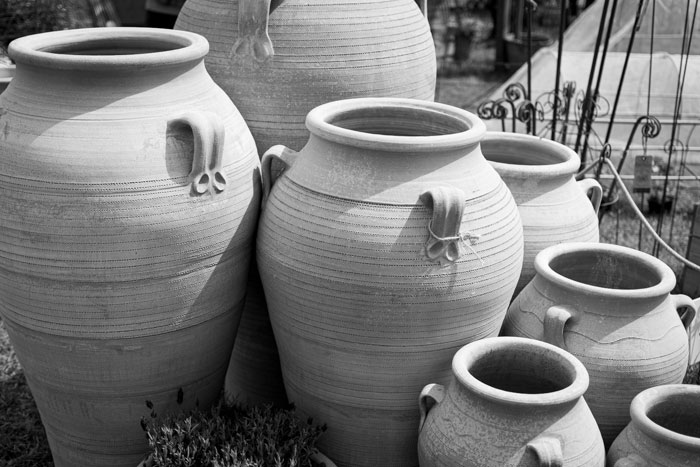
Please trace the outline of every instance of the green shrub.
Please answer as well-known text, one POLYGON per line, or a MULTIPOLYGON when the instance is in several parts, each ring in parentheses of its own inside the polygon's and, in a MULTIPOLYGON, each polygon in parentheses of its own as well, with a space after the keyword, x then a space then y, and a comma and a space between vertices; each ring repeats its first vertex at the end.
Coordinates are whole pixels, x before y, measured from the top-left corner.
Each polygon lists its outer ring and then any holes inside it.
POLYGON ((315 444, 326 427, 316 425, 311 418, 305 422, 298 420, 293 408, 282 409, 271 406, 249 407, 222 400, 207 412, 197 410, 160 419, 153 413, 152 418, 142 420, 142 425, 146 431, 150 450, 149 460, 144 465, 153 467, 313 467, 312 454, 316 451, 315 444))

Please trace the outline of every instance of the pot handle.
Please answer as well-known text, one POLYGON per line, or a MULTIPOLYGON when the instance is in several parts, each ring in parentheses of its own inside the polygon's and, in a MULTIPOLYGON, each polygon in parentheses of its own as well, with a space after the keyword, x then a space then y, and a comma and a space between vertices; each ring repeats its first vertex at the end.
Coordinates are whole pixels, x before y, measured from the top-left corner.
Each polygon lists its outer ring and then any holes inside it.
POLYGON ((575 312, 573 308, 566 306, 561 306, 555 305, 547 309, 544 318, 543 327, 544 341, 566 350, 566 346, 564 338, 564 334, 566 325, 574 316, 575 312))
POLYGON ((271 58, 274 54, 274 50, 273 45, 268 33, 268 28, 271 0, 239 0, 238 7, 238 32, 239 36, 232 48, 232 54, 251 57, 258 61, 263 62, 271 58))
POLYGON ((225 130, 221 117, 211 112, 203 111, 190 111, 168 121, 168 127, 182 125, 190 127, 194 138, 194 150, 192 167, 188 177, 193 193, 197 195, 202 195, 212 190, 216 193, 220 193, 226 188, 227 180, 222 168, 225 130))
POLYGON ((419 434, 422 429, 426 420, 428 413, 435 405, 440 403, 444 398, 444 386, 433 383, 425 386, 421 392, 419 398, 419 409, 420 413, 419 434))
POLYGON ((466 245, 481 261, 481 259, 472 247, 478 240, 480 236, 471 232, 460 232, 466 196, 463 191, 455 187, 438 187, 424 191, 419 198, 432 212, 432 217, 427 228, 429 236, 424 249, 425 255, 429 260, 439 262, 442 266, 446 263, 453 263, 459 259, 463 251, 462 244, 466 245))
POLYGON ((592 178, 585 178, 576 182, 582 190, 589 196, 595 212, 597 215, 602 201, 603 192, 600 183, 596 179, 592 178))
POLYGON ((275 145, 266 151, 261 158, 261 174, 263 190, 262 206, 264 207, 271 190, 272 186, 277 178, 292 165, 298 156, 297 152, 282 145, 275 145), (283 166, 282 170, 273 174, 272 165, 275 160, 280 162, 283 166))
POLYGON ((694 320, 700 306, 700 298, 694 300, 686 295, 680 294, 672 294, 671 297, 672 302, 678 313, 682 323, 686 330, 689 330, 694 320))
POLYGON ((615 463, 613 467, 648 467, 649 464, 642 458, 636 454, 630 454, 623 458, 618 459, 615 463))
POLYGON ((562 447, 562 443, 559 438, 549 435, 544 435, 539 437, 527 444, 527 449, 534 452, 538 458, 540 467, 562 467, 564 463, 562 447))

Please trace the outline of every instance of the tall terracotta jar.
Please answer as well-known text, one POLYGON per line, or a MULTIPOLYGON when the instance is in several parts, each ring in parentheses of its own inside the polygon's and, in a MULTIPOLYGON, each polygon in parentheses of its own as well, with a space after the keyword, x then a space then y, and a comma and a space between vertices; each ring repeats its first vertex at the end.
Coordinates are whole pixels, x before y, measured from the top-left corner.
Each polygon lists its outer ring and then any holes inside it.
POLYGON ((523 224, 525 248, 523 269, 515 292, 515 296, 535 276, 534 261, 536 254, 548 246, 568 242, 599 242, 598 211, 602 196, 601 186, 595 179, 587 178, 577 181, 575 177, 580 165, 580 158, 574 151, 566 146, 551 140, 529 135, 499 132, 488 132, 482 142, 482 152, 503 179, 516 200, 523 224))
POLYGON ((644 390, 633 399, 630 409, 631 421, 616 439, 607 453, 607 467, 686 467, 697 466, 700 462, 700 389, 698 385, 678 384, 676 385, 664 385, 644 390))
POLYGON ((180 11, 175 28, 200 33, 210 41, 211 49, 205 62, 213 78, 228 94, 240 110, 252 132, 261 153, 276 144, 283 144, 295 150, 301 149, 310 136, 304 124, 307 113, 315 107, 329 101, 355 97, 403 97, 433 100, 436 80, 436 56, 429 24, 414 0, 187 0, 180 11))
POLYGON ((290 167, 273 185, 262 212, 257 239, 257 259, 280 356, 287 395, 300 411, 329 426, 321 441, 321 450, 341 466, 415 466, 418 416, 414 401, 426 381, 448 381, 452 355, 465 343, 497 334, 522 266, 522 228, 515 203, 504 183, 482 155, 479 144, 486 127, 474 114, 450 106, 412 99, 368 98, 336 101, 318 107, 308 114, 309 141, 299 153, 282 146, 272 147, 262 158, 264 186, 273 161, 290 167))
POLYGON ((193 33, 142 28, 103 28, 46 33, 18 39, 8 49, 17 66, 17 74, 0 98, 0 312, 39 409, 57 467, 137 465, 147 447, 139 418, 149 414, 147 399, 159 414, 178 408, 206 407, 219 395, 242 308, 260 200, 259 161, 253 139, 236 107, 206 73, 203 61, 208 49, 206 39, 193 33))
POLYGON ((493 337, 468 344, 456 353, 452 362, 453 377, 448 387, 438 384, 426 385, 419 397, 420 420, 419 428, 418 453, 421 467, 603 467, 605 463, 605 448, 595 420, 583 397, 589 382, 588 374, 581 362, 569 353, 548 343, 519 337, 493 337))
MULTIPOLYGON (((301 149, 310 136, 304 124, 307 113, 317 106, 333 100, 357 97, 401 97, 433 100, 436 80, 436 56, 429 24, 414 0, 188 0, 181 10, 175 28, 201 33, 209 40, 212 48, 205 62, 213 78, 227 93, 239 108, 254 136, 260 154, 275 144, 283 144, 295 150, 301 149)), ((229 394, 251 403, 286 402, 266 304, 257 272, 253 270, 239 338, 235 345, 226 381, 226 389, 229 394)))
POLYGON ((681 382, 687 369, 689 354, 687 329, 697 312, 698 304, 685 295, 670 294, 675 285, 675 277, 671 268, 655 257, 633 249, 616 245, 589 243, 569 243, 548 247, 538 254, 535 260, 536 276, 510 305, 503 327, 503 334, 544 340, 567 350, 581 360, 588 370, 591 381, 586 399, 597 421, 607 446, 611 443, 629 421, 629 405, 636 394, 650 387, 681 382))

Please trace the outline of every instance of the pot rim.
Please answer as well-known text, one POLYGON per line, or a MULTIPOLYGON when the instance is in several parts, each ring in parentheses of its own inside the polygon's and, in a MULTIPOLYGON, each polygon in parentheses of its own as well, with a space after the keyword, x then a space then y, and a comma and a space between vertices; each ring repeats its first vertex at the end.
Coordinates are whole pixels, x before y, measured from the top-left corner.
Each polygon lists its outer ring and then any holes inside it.
POLYGON ((483 121, 476 115, 463 109, 446 104, 411 98, 377 97, 367 97, 336 100, 317 106, 308 113, 306 119, 306 126, 311 133, 324 139, 350 146, 395 152, 416 152, 459 149, 477 145, 486 133, 486 127, 483 121), (435 115, 452 120, 468 129, 447 134, 418 136, 412 136, 381 134, 367 132, 340 127, 331 122, 351 112, 375 112, 381 108, 405 112, 412 112, 425 118, 435 115))
POLYGON ((666 444, 671 444, 680 448, 700 453, 700 438, 690 436, 675 432, 660 425, 650 419, 648 414, 651 409, 671 398, 692 396, 691 397, 700 398, 700 386, 687 384, 669 384, 649 388, 639 393, 631 402, 630 409, 631 422, 647 435, 666 444))
POLYGON ((208 41, 201 35, 186 31, 142 27, 96 27, 55 31, 35 34, 22 37, 11 42, 8 48, 8 55, 19 65, 29 65, 66 70, 86 70, 95 71, 102 70, 137 69, 142 70, 148 67, 177 65, 204 59, 209 50, 208 41), (69 46, 83 46, 82 50, 89 50, 89 45, 109 44, 115 41, 123 41, 142 44, 146 41, 150 41, 156 51, 139 53, 111 54, 88 54, 70 53, 69 46), (60 52, 63 47, 68 53, 60 52))
POLYGON ((673 271, 667 264, 655 257, 646 253, 631 248, 613 244, 588 242, 572 242, 553 245, 540 251, 536 256, 534 262, 536 273, 560 287, 573 291, 579 294, 585 294, 625 299, 645 299, 663 296, 670 293, 674 288, 676 281, 673 271), (569 253, 579 253, 582 252, 606 252, 644 262, 660 276, 660 282, 648 287, 631 289, 615 289, 586 284, 566 277, 553 270, 550 264, 556 258, 569 253))
POLYGON ((487 131, 481 143, 482 153, 489 163, 500 173, 510 177, 529 178, 536 177, 540 178, 566 176, 573 176, 578 171, 580 164, 580 158, 574 150, 558 142, 537 136, 522 134, 493 131, 487 131), (554 162, 550 164, 544 164, 532 165, 494 161, 490 159, 488 145, 495 143, 500 143, 517 148, 526 158, 528 154, 545 151, 559 158, 559 162, 554 162))
POLYGON ((522 337, 508 336, 499 336, 481 339, 463 346, 454 356, 452 362, 452 370, 458 381, 472 392, 484 398, 500 403, 505 403, 511 405, 534 406, 552 406, 574 402, 584 395, 589 385, 589 375, 584 365, 572 354, 554 345, 541 341, 522 337), (472 364, 481 358, 505 348, 514 347, 518 349, 532 348, 547 352, 553 359, 562 364, 573 378, 571 384, 557 391, 533 394, 512 392, 496 388, 485 383, 476 378, 469 370, 472 364))

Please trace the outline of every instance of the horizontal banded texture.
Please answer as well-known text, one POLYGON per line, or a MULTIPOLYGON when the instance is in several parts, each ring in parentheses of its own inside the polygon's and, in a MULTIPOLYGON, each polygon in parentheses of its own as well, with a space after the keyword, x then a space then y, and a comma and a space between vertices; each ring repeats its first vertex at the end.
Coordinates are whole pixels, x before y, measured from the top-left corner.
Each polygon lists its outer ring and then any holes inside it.
POLYGON ((309 137, 304 122, 307 113, 313 108, 326 102, 345 98, 375 96, 404 97, 433 100, 436 76, 435 52, 429 25, 413 0, 361 0, 345 1, 311 0, 283 0, 269 15, 269 33, 275 53, 267 62, 259 62, 249 56, 233 55, 232 47, 240 37, 238 25, 238 0, 187 0, 174 27, 203 34, 210 41, 210 51, 206 60, 207 66, 214 79, 228 94, 240 110, 252 132, 261 153, 276 144, 284 144, 293 149, 301 149, 309 137))
POLYGON ((590 384, 585 398, 598 423, 607 447, 630 421, 629 407, 634 396, 644 389, 664 384, 673 384, 682 382, 688 363, 688 336, 669 298, 657 297, 647 300, 589 296, 584 290, 579 294, 560 289, 537 275, 510 305, 503 327, 503 334, 544 340, 544 315, 551 305, 564 305, 576 315, 566 323, 563 335, 565 348, 583 363, 590 375, 590 384))
MULTIPOLYGON (((237 109, 206 73, 201 57, 193 63, 143 65, 137 72, 53 68, 18 65, 14 86, 0 96, 0 312, 41 413, 57 467, 96 466, 132 467, 140 461, 147 447, 139 420, 149 412, 144 401, 152 401, 158 413, 209 405, 219 395, 241 314, 260 201, 259 161, 254 141, 237 109), (215 139, 221 152, 221 171, 228 182, 222 191, 212 187, 200 196, 192 189, 190 174, 197 158, 215 147, 197 143, 197 132, 214 134, 219 128, 223 138, 215 139), (171 122, 189 111, 201 117, 203 128, 171 122), (185 396, 181 407, 176 403, 180 388, 185 396)), ((213 171, 213 155, 199 165, 213 171)))
POLYGON ((449 380, 451 356, 464 344, 497 333, 519 274, 522 260, 522 230, 517 209, 504 183, 498 183, 493 191, 466 201, 460 230, 481 236, 455 263, 444 266, 429 261, 424 254, 432 212, 423 205, 377 204, 350 200, 316 193, 282 177, 275 185, 263 212, 257 240, 257 258, 282 365, 288 395, 301 411, 330 426, 322 441, 322 450, 341 466, 415 465, 418 416, 416 399, 426 382, 449 380))

